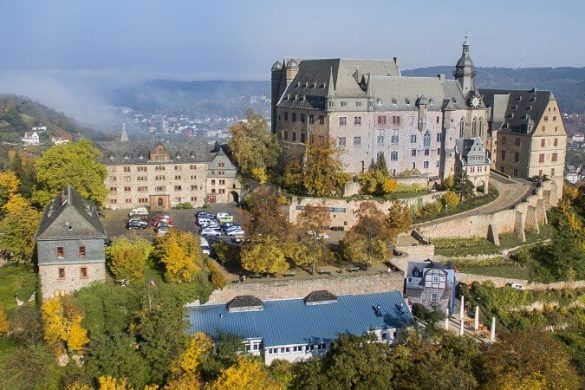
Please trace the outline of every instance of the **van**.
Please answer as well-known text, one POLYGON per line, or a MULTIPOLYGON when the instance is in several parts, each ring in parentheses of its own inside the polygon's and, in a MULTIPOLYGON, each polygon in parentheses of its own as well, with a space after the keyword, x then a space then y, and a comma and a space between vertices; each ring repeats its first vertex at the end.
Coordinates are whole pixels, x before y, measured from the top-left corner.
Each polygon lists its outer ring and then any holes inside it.
POLYGON ((138 217, 143 218, 148 217, 149 213, 146 207, 137 207, 139 208, 132 209, 129 214, 129 218, 138 217))
POLYGON ((201 237, 200 235, 200 246, 203 254, 207 255, 208 257, 211 253, 211 249, 209 245, 209 243, 205 237, 201 237))

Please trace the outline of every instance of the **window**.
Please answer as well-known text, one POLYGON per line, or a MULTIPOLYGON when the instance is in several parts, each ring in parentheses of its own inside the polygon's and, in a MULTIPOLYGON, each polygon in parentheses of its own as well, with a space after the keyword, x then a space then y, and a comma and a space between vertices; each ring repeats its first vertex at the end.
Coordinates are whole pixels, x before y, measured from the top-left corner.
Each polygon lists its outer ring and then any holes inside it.
POLYGON ((554 145, 555 147, 558 146, 558 140, 556 137, 554 140, 554 145))
POLYGON ((548 121, 548 116, 544 116, 544 118, 543 118, 545 122, 548 121))
POLYGON ((518 170, 516 169, 514 169, 514 176, 516 177, 518 174, 518 170))
POLYGON ((412 149, 411 152, 411 156, 415 157, 417 155, 417 151, 416 149, 412 149))
POLYGON ((354 117, 354 125, 357 126, 361 126, 361 116, 358 116, 354 117))
POLYGON ((175 178, 175 180, 181 180, 181 176, 180 175, 176 175, 175 178))
POLYGON ((391 143, 394 144, 398 144, 399 142, 399 136, 397 131, 395 131, 391 137, 391 143))
POLYGON ((340 103, 341 107, 345 107, 347 106, 347 102, 345 101, 341 101, 340 103))
POLYGON ((314 116, 315 115, 311 114, 309 116, 309 122, 310 124, 314 124, 314 116))
POLYGON ((437 116, 436 119, 436 124, 439 124, 440 122, 440 116, 437 116))
POLYGON ((288 121, 288 112, 284 112, 284 120, 287 121, 288 121))
POLYGON ((540 154, 539 157, 539 163, 543 163, 545 158, 545 155, 544 154, 540 154))
POLYGON ((438 294, 436 293, 432 293, 431 296, 431 303, 435 304, 436 303, 438 302, 438 294))
POLYGON ((439 276, 435 275, 434 275, 432 279, 432 283, 436 283, 435 284, 439 283, 439 276))
POLYGON ((426 170, 427 169, 429 168, 429 163, 428 161, 424 161, 423 166, 426 170))
POLYGON ((385 125, 386 123, 386 116, 380 116, 382 115, 378 116, 378 124, 381 125, 385 125))
POLYGON ((85 257, 86 255, 86 247, 84 246, 80 246, 79 249, 79 256, 81 257, 85 257))
POLYGON ((62 247, 57 247, 57 257, 60 258, 64 258, 64 248, 62 247))
POLYGON ((428 149, 424 149, 424 154, 425 156, 429 156, 430 154, 430 150, 428 149))
POLYGON ((65 268, 59 268, 58 271, 58 278, 60 279, 64 279, 65 277, 65 268))
POLYGON ((347 124, 347 118, 345 117, 339 117, 339 126, 346 126, 347 124))
POLYGON ((356 146, 360 146, 361 144, 361 137, 354 137, 353 141, 353 145, 356 146))
POLYGON ((285 141, 288 141, 288 131, 285 130, 283 133, 283 137, 285 141))
POLYGON ((551 168, 551 176, 554 176, 555 174, 555 168, 551 168))
POLYGON ((339 137, 338 140, 338 146, 342 148, 344 148, 346 145, 346 137, 339 137))
POLYGON ((414 123, 414 116, 410 116, 410 124, 413 125, 414 123))
POLYGON ((551 160, 552 162, 556 162, 558 157, 557 153, 552 153, 552 157, 551 160))
POLYGON ((463 119, 462 117, 460 122, 459 129, 459 138, 463 138, 464 136, 464 130, 465 124, 463 119))
POLYGON ((87 267, 81 267, 80 270, 80 277, 83 279, 89 278, 88 277, 87 267))
POLYGON ((436 142, 441 142, 442 140, 442 133, 437 133, 436 136, 436 142))
POLYGON ((319 123, 320 125, 324 125, 325 123, 324 117, 325 116, 321 115, 319 117, 319 123))
POLYGON ((424 136, 423 141, 423 143, 424 147, 430 147, 431 141, 431 137, 429 132, 427 131, 424 136))
POLYGON ((545 139, 542 139, 541 142, 541 147, 545 147, 545 139))
POLYGON ((292 113, 291 116, 291 118, 292 122, 296 122, 296 113, 292 113))
POLYGON ((377 141, 378 145, 383 145, 384 143, 384 138, 385 134, 384 130, 378 130, 378 134, 377 141))
POLYGON ((130 167, 124 167, 123 171, 126 172, 130 172, 130 167))
POLYGON ((416 143, 417 142, 417 138, 416 134, 411 134, 410 138, 410 142, 412 143, 416 143))
POLYGON ((392 116, 392 123, 398 125, 400 125, 400 116, 392 116))
POLYGON ((501 151, 501 159, 504 160, 505 160, 505 153, 506 155, 505 151, 501 151))
POLYGON ((516 138, 515 140, 515 144, 516 146, 520 146, 521 144, 521 140, 520 138, 516 138))
POLYGON ((297 138, 297 133, 293 131, 292 134, 292 142, 296 142, 297 138))
POLYGON ((515 152, 514 159, 515 162, 518 162, 519 160, 519 153, 517 152, 515 152))
POLYGON ((356 107, 360 107, 362 106, 362 102, 358 101, 356 101, 355 104, 356 107))
POLYGON ((472 137, 476 137, 477 135, 477 120, 478 119, 474 118, 472 124, 472 137))
POLYGON ((301 123, 305 123, 305 114, 301 113, 300 118, 301 123))
POLYGON ((507 141, 507 137, 506 136, 502 136, 502 144, 505 145, 507 141))
POLYGON ((117 192, 117 187, 110 187, 110 192, 117 192))
POLYGON ((398 159, 398 152, 394 151, 392 152, 391 153, 391 161, 397 161, 398 159))
POLYGON ((306 141, 306 135, 303 133, 300 134, 301 138, 301 140, 300 138, 301 143, 305 143, 306 141))
POLYGON ((174 188, 175 191, 180 191, 182 190, 182 186, 180 185, 175 185, 174 188))

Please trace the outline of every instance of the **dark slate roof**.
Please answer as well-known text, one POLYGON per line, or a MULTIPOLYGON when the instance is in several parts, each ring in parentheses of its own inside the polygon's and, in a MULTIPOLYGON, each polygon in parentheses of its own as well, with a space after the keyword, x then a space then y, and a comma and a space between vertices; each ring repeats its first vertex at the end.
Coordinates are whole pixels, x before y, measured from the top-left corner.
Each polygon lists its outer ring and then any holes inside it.
POLYGON ((321 290, 317 291, 313 291, 303 299, 306 305, 317 304, 337 302, 337 298, 338 297, 326 290, 321 290))
POLYGON ((60 195, 53 200, 46 209, 38 229, 36 239, 39 240, 84 239, 104 239, 107 237, 98 215, 95 205, 91 202, 85 199, 70 186, 67 186, 60 195))
POLYGON ((110 141, 96 142, 96 147, 101 151, 101 162, 108 165, 117 164, 160 164, 160 161, 149 161, 149 157, 150 153, 156 146, 161 145, 168 151, 170 161, 185 163, 188 162, 208 162, 212 160, 217 152, 216 145, 194 140, 166 142, 156 141, 129 141, 125 142, 115 141, 110 141))
POLYGON ((228 311, 231 312, 235 311, 254 310, 261 310, 263 306, 262 301, 256 297, 249 295, 243 296, 238 296, 232 299, 227 305, 228 311))
POLYGON ((265 301, 263 311, 229 312, 226 305, 206 305, 187 307, 190 323, 189 332, 203 331, 215 338, 221 332, 235 334, 245 339, 258 338, 262 339, 265 347, 308 343, 322 341, 330 341, 336 338, 337 334, 347 332, 360 335, 372 329, 397 328, 412 324, 414 320, 399 291, 372 294, 339 296, 336 303, 315 305, 306 305, 303 299, 265 301), (379 304, 382 316, 376 316, 376 308, 379 304))
POLYGON ((551 91, 542 91, 534 89, 530 90, 486 89, 480 89, 480 94, 486 105, 492 108, 492 129, 519 133, 528 134, 535 130, 534 126, 538 124, 550 100, 555 100, 554 96, 551 91))

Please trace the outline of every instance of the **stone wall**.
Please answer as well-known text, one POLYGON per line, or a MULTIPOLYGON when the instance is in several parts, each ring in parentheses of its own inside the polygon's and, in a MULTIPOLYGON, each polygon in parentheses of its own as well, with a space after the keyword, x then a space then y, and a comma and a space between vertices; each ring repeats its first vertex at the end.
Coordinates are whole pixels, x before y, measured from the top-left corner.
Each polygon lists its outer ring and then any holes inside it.
MULTIPOLYGON (((351 200, 339 198, 327 198, 305 197, 292 196, 288 211, 289 221, 296 223, 298 217, 303 211, 305 206, 310 204, 329 208, 331 216, 331 226, 348 230, 356 224, 357 218, 354 212, 358 209, 363 202, 373 202, 379 208, 380 212, 386 213, 391 206, 392 201, 387 201, 381 202, 374 200, 351 200)), ((433 202, 442 196, 443 192, 435 192, 414 197, 399 200, 412 208, 418 208, 425 204, 433 202)))
POLYGON ((49 298, 67 294, 79 289, 87 286, 96 281, 104 282, 106 277, 105 262, 99 263, 88 263, 66 264, 44 265, 39 265, 38 270, 41 286, 42 298, 49 298), (82 266, 87 269, 87 277, 82 277, 81 270, 82 266), (59 278, 59 269, 64 268, 65 278, 59 278))
POLYGON ((463 273, 457 273, 456 276, 457 282, 468 284, 475 282, 483 283, 484 282, 492 282, 497 287, 503 287, 508 283, 518 283, 528 290, 541 290, 564 289, 581 289, 585 288, 585 280, 566 282, 542 283, 534 283, 521 279, 507 278, 483 275, 479 275, 463 273))
POLYGON ((262 300, 290 299, 295 298, 303 298, 313 291, 322 290, 327 290, 336 295, 364 294, 391 291, 403 291, 403 272, 381 272, 376 274, 349 274, 337 276, 327 276, 311 279, 283 279, 273 280, 267 279, 256 282, 234 283, 212 293, 207 303, 211 304, 226 303, 235 297, 241 295, 252 295, 262 300))
POLYGON ((417 232, 427 239, 440 238, 464 238, 481 237, 489 239, 499 245, 498 236, 503 233, 515 233, 520 240, 525 241, 525 233, 531 231, 539 231, 539 225, 547 223, 546 211, 557 205, 562 195, 562 184, 554 180, 544 181, 542 186, 538 188, 535 194, 529 196, 511 209, 506 209, 487 214, 467 215, 460 217, 443 218, 434 223, 424 223, 416 227, 417 232))

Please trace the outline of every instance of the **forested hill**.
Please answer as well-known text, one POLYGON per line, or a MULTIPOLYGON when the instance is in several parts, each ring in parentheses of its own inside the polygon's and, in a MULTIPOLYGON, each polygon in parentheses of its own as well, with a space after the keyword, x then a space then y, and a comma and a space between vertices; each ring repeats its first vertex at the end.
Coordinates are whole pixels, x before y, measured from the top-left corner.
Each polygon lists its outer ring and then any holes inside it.
POLYGON ((78 124, 72 119, 48 107, 24 97, 12 95, 0 95, 0 140, 11 142, 19 142, 25 131, 30 131, 32 126, 46 125, 48 135, 54 135, 60 137, 71 138, 80 134, 94 139, 96 135, 93 131, 78 124))
MULTIPOLYGON (((585 67, 580 68, 570 67, 548 68, 524 68, 520 69, 489 67, 484 68, 477 68, 476 82, 479 87, 492 88, 529 89, 534 88, 542 90, 551 90, 558 99, 562 112, 574 112, 581 113, 585 112, 585 67)), ((406 70, 401 73, 406 76, 435 76, 439 74, 446 74, 448 78, 452 78, 453 66, 439 66, 406 70)))

